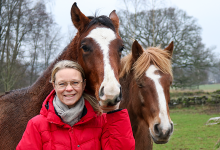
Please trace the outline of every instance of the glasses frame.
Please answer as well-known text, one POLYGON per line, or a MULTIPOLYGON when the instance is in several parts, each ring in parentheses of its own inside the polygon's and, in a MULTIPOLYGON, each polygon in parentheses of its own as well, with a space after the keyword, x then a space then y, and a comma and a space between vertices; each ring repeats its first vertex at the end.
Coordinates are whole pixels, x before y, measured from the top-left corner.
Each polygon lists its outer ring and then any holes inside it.
POLYGON ((55 83, 54 81, 54 83, 57 87, 59 89, 66 89, 69 84, 72 88, 79 88, 80 83, 82 83, 85 81, 81 81, 73 80, 71 81, 63 81, 63 83, 67 83, 67 85, 63 87, 61 87, 60 88, 59 83, 55 83), (75 81, 75 82, 79 82, 79 84, 76 86, 75 86, 70 83, 75 81))

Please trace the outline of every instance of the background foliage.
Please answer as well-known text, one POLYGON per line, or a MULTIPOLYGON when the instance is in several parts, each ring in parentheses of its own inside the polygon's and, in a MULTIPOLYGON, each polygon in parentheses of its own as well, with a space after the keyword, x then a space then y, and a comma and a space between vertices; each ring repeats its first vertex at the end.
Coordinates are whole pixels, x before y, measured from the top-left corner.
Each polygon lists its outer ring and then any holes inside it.
POLYGON ((219 74, 220 67, 218 59, 214 57, 213 48, 207 48, 203 42, 202 44, 201 32, 202 28, 198 24, 196 18, 188 16, 186 12, 177 8, 157 8, 156 6, 163 2, 161 1, 152 0, 152 3, 147 4, 144 5, 145 0, 138 0, 132 1, 128 0, 124 0, 127 9, 119 11, 120 25, 120 34, 123 40, 125 45, 126 51, 125 55, 130 51, 133 41, 136 40, 145 48, 153 46, 159 46, 164 49, 172 41, 174 42, 173 65, 173 70, 174 78, 173 87, 178 88, 197 86, 213 82, 214 83, 219 82, 220 78, 213 74, 219 74), (143 9, 141 6, 148 6, 143 9), (134 9, 130 9, 133 5, 134 9))
MULTIPOLYGON (((125 7, 117 12, 120 20, 120 34, 124 42, 125 48, 124 55, 130 52, 132 42, 136 39, 145 48, 152 46, 158 46, 165 48, 172 41, 174 41, 173 66, 173 71, 174 77, 173 88, 180 89, 199 87, 201 84, 220 83, 220 61, 213 52, 214 47, 207 47, 202 42, 201 33, 202 29, 198 24, 196 19, 192 16, 188 16, 186 12, 177 8, 171 8, 159 7, 166 1, 160 0, 117 0, 122 2, 125 7)), ((34 83, 38 77, 47 67, 50 63, 64 47, 61 46, 63 42, 60 33, 60 28, 55 22, 51 12, 48 11, 46 6, 52 2, 49 0, 39 0, 35 1, 31 0, 0 0, 0 93, 28 86, 34 83)), ((70 31, 71 39, 74 32, 70 31)), ((65 45, 69 44, 66 41, 65 45)))
POLYGON ((0 0, 0 91, 7 91, 18 88, 24 87, 32 84, 38 77, 41 72, 48 66, 50 62, 57 54, 58 47, 60 42, 60 37, 59 28, 56 23, 55 23, 51 13, 47 12, 46 7, 46 3, 49 1, 37 0, 39 1, 23 0, 0 0))

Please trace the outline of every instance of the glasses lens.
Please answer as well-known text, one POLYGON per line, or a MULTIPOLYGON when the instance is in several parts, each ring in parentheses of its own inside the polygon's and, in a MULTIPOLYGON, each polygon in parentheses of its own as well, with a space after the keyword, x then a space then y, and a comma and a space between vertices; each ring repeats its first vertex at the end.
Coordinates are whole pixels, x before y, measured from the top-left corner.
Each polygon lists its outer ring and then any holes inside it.
POLYGON ((69 84, 73 87, 71 88, 75 88, 80 87, 80 83, 83 81, 72 80, 74 81, 66 82, 60 82, 57 84, 56 84, 59 89, 65 89, 68 85, 69 84))
POLYGON ((70 83, 72 87, 79 87, 80 83, 80 81, 71 81, 70 83))
POLYGON ((67 84, 66 82, 60 82, 56 84, 59 89, 63 89, 66 88, 67 84))

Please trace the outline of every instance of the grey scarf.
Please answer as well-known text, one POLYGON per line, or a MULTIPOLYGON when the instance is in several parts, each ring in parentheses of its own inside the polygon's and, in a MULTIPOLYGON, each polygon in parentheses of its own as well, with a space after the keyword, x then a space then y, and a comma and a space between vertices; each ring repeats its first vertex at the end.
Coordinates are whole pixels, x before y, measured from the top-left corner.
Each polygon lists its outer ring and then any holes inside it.
POLYGON ((72 126, 79 121, 82 115, 82 112, 84 107, 85 101, 84 103, 84 99, 82 96, 80 99, 76 104, 74 107, 70 108, 66 105, 61 102, 57 96, 55 96, 53 101, 53 105, 58 114, 62 119, 64 122, 65 123, 70 124, 68 125, 72 126))

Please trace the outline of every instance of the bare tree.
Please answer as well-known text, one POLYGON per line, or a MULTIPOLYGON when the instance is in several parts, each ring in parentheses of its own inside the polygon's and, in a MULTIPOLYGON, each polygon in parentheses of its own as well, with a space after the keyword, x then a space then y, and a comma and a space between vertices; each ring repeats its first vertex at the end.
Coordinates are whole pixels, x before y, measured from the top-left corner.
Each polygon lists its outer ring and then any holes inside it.
POLYGON ((130 45, 132 45, 133 41, 139 37, 139 32, 135 32, 138 30, 140 21, 137 21, 141 18, 137 16, 143 11, 147 11, 149 10, 153 11, 150 13, 152 14, 151 19, 152 25, 151 32, 153 36, 153 46, 156 46, 156 43, 154 38, 155 30, 155 19, 156 17, 154 11, 161 6, 163 6, 164 7, 166 3, 166 0, 119 0, 119 2, 123 4, 122 6, 120 5, 122 9, 121 10, 119 13, 120 19, 120 24, 123 24, 123 28, 121 28, 120 33, 123 34, 125 33, 125 35, 123 36, 130 37, 126 39, 125 46, 125 50, 127 53, 130 49, 130 45), (121 31, 124 30, 126 31, 121 31))
MULTIPOLYGON (((41 0, 36 1, 24 0, 0 0, 0 61, 0 84, 4 91, 8 91, 16 87, 22 87, 15 85, 24 78, 28 79, 28 76, 25 71, 30 74, 30 81, 28 85, 34 82, 41 71, 50 63, 50 59, 53 53, 58 49, 60 33, 58 28, 52 17, 52 15, 46 11, 45 1, 41 0), (40 68, 43 63, 43 68, 40 68)), ((27 82, 23 82, 23 86, 27 86, 27 82)))
POLYGON ((168 45, 172 41, 174 41, 175 48, 173 58, 174 83, 173 85, 177 87, 186 86, 198 85, 202 80, 206 80, 208 78, 204 74, 206 73, 206 69, 212 65, 211 61, 212 59, 212 49, 206 49, 204 44, 202 43, 201 32, 201 27, 197 23, 196 19, 192 17, 187 15, 184 11, 173 8, 163 8, 159 9, 155 9, 147 11, 143 11, 136 13, 130 13, 130 19, 128 20, 124 11, 119 12, 119 18, 121 18, 121 24, 120 33, 125 45, 127 49, 130 49, 132 43, 130 39, 132 38, 135 32, 136 39, 140 42, 142 46, 146 48, 150 46, 155 46, 159 45, 163 48, 168 45), (130 22, 130 31, 127 27, 128 22, 130 22), (192 73, 196 77, 192 80, 192 73))
POLYGON ((46 7, 44 1, 41 1, 36 4, 34 8, 34 12, 32 15, 34 19, 32 20, 33 28, 29 35, 29 42, 31 49, 29 49, 30 59, 30 84, 32 84, 37 79, 41 72, 47 68, 49 64, 52 60, 51 59, 57 54, 58 50, 62 49, 62 47, 60 47, 61 39, 60 33, 60 29, 54 21, 54 20, 51 14, 47 12, 46 7))
POLYGON ((28 50, 29 54, 30 72, 29 70, 30 76, 30 84, 31 84, 37 79, 39 74, 37 73, 40 71, 40 67, 39 60, 41 55, 40 54, 44 48, 44 36, 46 33, 48 26, 49 28, 52 22, 53 24, 53 21, 51 17, 46 11, 46 7, 43 1, 39 1, 34 7, 31 19, 30 21, 32 22, 33 28, 29 35, 28 34, 29 41, 28 39, 30 49, 28 50))
POLYGON ((120 24, 123 24, 123 29, 120 30, 120 34, 126 33, 125 34, 124 36, 129 37, 126 42, 125 47, 125 51, 126 49, 127 53, 130 48, 130 47, 127 45, 131 45, 132 45, 133 41, 135 40, 137 36, 135 31, 137 30, 138 26, 137 22, 135 21, 138 19, 136 14, 145 7, 143 6, 145 5, 147 0, 120 0, 119 2, 124 5, 119 5, 123 8, 125 8, 121 10, 123 11, 118 12, 119 17, 120 21, 120 24), (128 36, 127 32, 123 32, 122 30, 130 31, 128 36), (130 14, 132 13, 133 15, 130 14))
POLYGON ((16 64, 22 57, 20 49, 21 46, 23 41, 25 41, 25 36, 32 28, 32 27, 28 20, 30 19, 28 14, 30 14, 30 9, 28 8, 30 4, 30 3, 24 0, 7 0, 9 1, 4 1, 4 6, 2 10, 2 14, 3 16, 1 22, 3 30, 2 31, 1 36, 2 34, 1 43, 1 55, 0 60, 1 68, 1 74, 0 74, 4 88, 6 91, 11 89, 16 82, 21 76, 17 70, 21 68, 16 68, 16 64))

